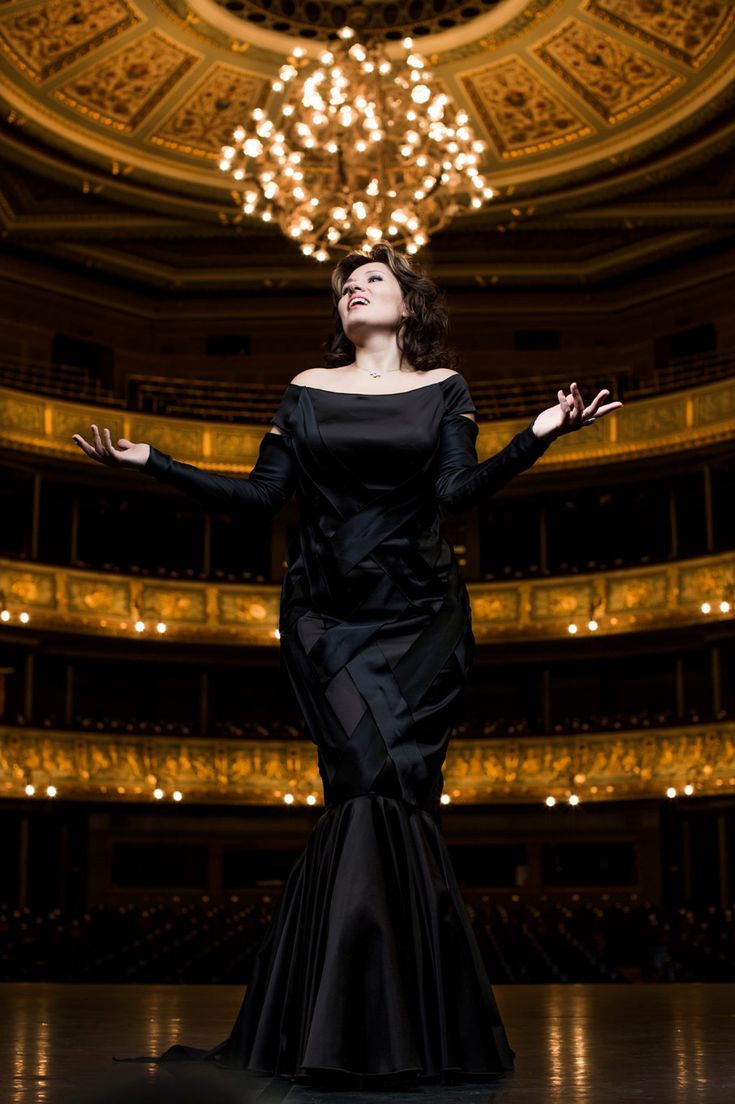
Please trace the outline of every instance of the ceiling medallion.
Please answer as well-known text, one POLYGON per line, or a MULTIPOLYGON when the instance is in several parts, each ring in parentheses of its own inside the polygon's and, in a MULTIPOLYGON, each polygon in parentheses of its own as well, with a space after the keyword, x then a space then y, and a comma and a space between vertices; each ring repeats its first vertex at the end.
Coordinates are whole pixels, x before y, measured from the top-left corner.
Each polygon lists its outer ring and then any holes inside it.
POLYGON ((275 221, 286 236, 299 242, 303 253, 323 263, 333 249, 367 248, 379 240, 389 240, 413 254, 456 215, 482 206, 494 193, 477 168, 486 145, 473 135, 466 112, 457 111, 448 95, 436 87, 436 81, 410 39, 403 39, 404 58, 392 61, 367 40, 359 41, 350 26, 340 29, 336 43, 322 53, 315 67, 296 46, 271 87, 277 98, 270 119, 260 107, 252 111, 252 125, 236 127, 231 145, 223 146, 219 167, 236 180, 244 215, 259 215, 264 222, 275 221))
POLYGON ((341 2, 333 0, 216 0, 217 5, 242 21, 245 26, 250 25, 289 35, 299 35, 305 39, 332 38, 340 27, 348 21, 352 26, 369 27, 371 34, 386 41, 398 41, 406 35, 422 36, 439 34, 449 29, 461 26, 499 7, 506 0, 361 0, 341 2))

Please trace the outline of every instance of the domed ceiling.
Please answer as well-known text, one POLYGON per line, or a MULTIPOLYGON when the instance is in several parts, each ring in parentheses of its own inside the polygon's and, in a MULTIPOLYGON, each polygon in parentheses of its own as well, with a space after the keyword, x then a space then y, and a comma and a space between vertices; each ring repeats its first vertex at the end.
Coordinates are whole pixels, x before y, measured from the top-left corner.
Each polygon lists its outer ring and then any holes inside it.
POLYGON ((268 108, 271 79, 297 44, 315 58, 346 21, 382 42, 387 53, 399 50, 398 40, 409 33, 477 134, 488 142, 481 171, 497 192, 497 200, 457 223, 459 232, 534 224, 539 218, 578 217, 583 210, 689 170, 731 146, 735 124, 728 109, 735 92, 735 6, 725 0, 409 0, 362 0, 354 5, 305 0, 0 0, 0 153, 12 168, 0 183, 0 223, 15 233, 37 203, 38 185, 20 180, 24 171, 97 200, 98 226, 109 204, 107 232, 114 234, 115 204, 165 217, 170 234, 177 219, 205 235, 240 223, 238 233, 274 239, 278 232, 240 214, 230 190, 229 178, 218 170, 219 148, 256 105, 268 108))

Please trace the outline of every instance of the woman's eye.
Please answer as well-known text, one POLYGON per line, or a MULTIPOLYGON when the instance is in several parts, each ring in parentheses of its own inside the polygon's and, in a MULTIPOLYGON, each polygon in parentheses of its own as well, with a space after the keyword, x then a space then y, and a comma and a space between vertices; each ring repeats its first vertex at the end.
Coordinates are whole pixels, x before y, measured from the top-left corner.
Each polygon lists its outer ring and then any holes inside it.
MULTIPOLYGON (((382 281, 382 277, 378 274, 373 274, 368 277, 368 283, 370 283, 374 280, 382 281)), ((343 296, 350 294, 353 290, 352 286, 346 285, 343 290, 343 296)))

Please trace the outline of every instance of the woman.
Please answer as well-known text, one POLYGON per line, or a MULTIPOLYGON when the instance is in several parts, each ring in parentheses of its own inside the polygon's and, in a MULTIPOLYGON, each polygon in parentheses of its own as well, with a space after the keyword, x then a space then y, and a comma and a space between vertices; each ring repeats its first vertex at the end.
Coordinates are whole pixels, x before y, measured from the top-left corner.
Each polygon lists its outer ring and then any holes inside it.
POLYGON ((83 452, 104 464, 135 467, 207 503, 266 514, 277 511, 297 491, 301 517, 297 546, 290 554, 281 601, 281 651, 311 739, 316 745, 326 808, 287 880, 278 908, 257 955, 251 983, 229 1039, 207 1052, 174 1046, 161 1058, 198 1057, 259 1073, 278 1073, 305 1082, 379 1088, 422 1081, 481 1080, 500 1076, 513 1067, 513 1057, 439 828, 443 762, 474 645, 468 596, 451 547, 441 532, 440 507, 460 512, 490 496, 541 456, 554 438, 590 424, 620 406, 603 391, 586 407, 575 383, 495 456, 477 464, 475 405, 446 345, 447 314, 435 286, 389 245, 380 242, 368 253, 352 252, 333 273, 336 333, 324 367, 302 372, 288 386, 247 481, 213 474, 173 460, 150 445, 121 439, 114 448, 108 431, 92 426, 93 444, 74 434, 83 452))

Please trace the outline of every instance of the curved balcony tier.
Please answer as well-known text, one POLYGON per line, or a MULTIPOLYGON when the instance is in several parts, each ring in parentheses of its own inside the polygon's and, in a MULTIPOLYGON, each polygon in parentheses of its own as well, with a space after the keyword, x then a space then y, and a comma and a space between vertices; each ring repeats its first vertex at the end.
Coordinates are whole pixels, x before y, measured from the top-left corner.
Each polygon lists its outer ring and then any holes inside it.
MULTIPOLYGON (((0 447, 32 453, 42 458, 61 458, 89 464, 71 437, 74 432, 88 435, 90 423, 109 427, 114 439, 146 440, 182 461, 222 472, 244 475, 252 469, 264 431, 264 426, 200 421, 134 412, 58 399, 0 387, 0 447)), ((626 461, 703 448, 735 438, 735 376, 698 387, 628 402, 623 417, 613 414, 585 430, 559 439, 535 467, 541 471, 556 471, 626 461)), ((481 460, 502 448, 512 436, 528 423, 528 417, 481 422, 478 449, 481 460)))
MULTIPOLYGON (((102 636, 260 647, 276 647, 280 589, 276 586, 157 579, 45 565, 34 562, 0 559, 0 599, 4 604, 1 623, 28 629, 102 636)), ((480 645, 508 641, 538 641, 666 629, 699 624, 703 619, 731 621, 735 611, 735 551, 720 554, 624 569, 572 575, 469 584, 475 638, 480 645)))
MULTIPOLYGON (((0 797, 20 798, 33 786, 39 800, 47 800, 46 787, 55 786, 58 799, 158 803, 153 790, 161 788, 161 801, 171 801, 175 790, 186 803, 269 805, 320 805, 322 794, 315 747, 309 742, 165 737, 0 726, 0 797)), ((563 804, 574 794, 581 802, 663 798, 671 788, 679 795, 699 796, 735 792, 735 722, 726 721, 666 728, 510 739, 452 739, 444 771, 444 794, 453 804, 542 803, 550 797, 563 804)))

